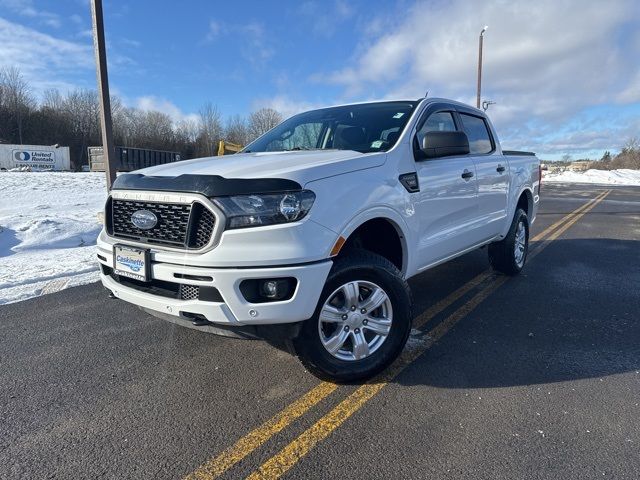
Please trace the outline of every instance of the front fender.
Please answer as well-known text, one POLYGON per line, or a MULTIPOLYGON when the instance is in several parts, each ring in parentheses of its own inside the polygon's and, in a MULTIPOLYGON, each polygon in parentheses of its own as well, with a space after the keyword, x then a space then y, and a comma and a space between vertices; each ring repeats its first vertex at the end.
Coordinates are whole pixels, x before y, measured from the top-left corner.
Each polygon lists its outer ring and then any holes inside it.
POLYGON ((402 271, 405 276, 413 260, 413 251, 409 248, 410 242, 407 238, 409 229, 405 220, 398 212, 386 206, 375 206, 367 210, 360 212, 350 220, 348 222, 341 231, 340 234, 344 239, 348 239, 353 232, 359 227, 370 220, 377 219, 384 219, 390 222, 396 230, 399 236, 402 247, 402 254, 403 262, 402 271))
POLYGON ((316 193, 316 202, 311 212, 311 219, 336 233, 336 240, 341 236, 346 240, 362 224, 372 219, 381 218, 389 221, 396 229, 400 237, 403 250, 403 274, 409 272, 413 263, 413 252, 409 245, 415 244, 415 235, 409 226, 414 210, 408 194, 398 182, 384 182, 380 179, 393 177, 382 168, 376 168, 336 177, 309 182, 305 187, 316 193))

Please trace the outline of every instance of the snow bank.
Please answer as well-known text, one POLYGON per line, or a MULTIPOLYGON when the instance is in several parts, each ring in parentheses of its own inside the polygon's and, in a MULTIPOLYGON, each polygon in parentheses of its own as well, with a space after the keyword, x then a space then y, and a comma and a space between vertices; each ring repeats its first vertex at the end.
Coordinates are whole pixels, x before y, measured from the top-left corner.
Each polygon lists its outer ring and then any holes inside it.
POLYGON ((18 301, 65 288, 98 280, 98 268, 95 257, 95 242, 101 228, 97 215, 103 208, 106 197, 105 173, 37 172, 1 172, 0 177, 0 304, 18 301))
POLYGON ((640 186, 640 170, 622 169, 609 171, 605 170, 590 169, 584 172, 573 172, 567 171, 559 173, 546 173, 542 182, 581 183, 600 184, 623 185, 629 185, 640 186))

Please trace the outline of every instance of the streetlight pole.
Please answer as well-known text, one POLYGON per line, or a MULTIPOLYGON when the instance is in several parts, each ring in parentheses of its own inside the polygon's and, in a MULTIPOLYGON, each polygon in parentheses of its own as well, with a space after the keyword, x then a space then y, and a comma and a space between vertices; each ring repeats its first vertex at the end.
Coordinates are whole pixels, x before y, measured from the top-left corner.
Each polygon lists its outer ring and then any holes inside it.
POLYGON ((96 61, 98 92, 99 96, 101 128, 103 147, 103 159, 105 167, 107 186, 109 191, 116 177, 112 122, 108 81, 105 40, 103 18, 102 0, 91 0, 93 35, 94 50, 96 61))
POLYGON ((482 66, 483 37, 485 32, 489 27, 485 25, 480 33, 479 38, 479 52, 478 63, 477 86, 477 108, 479 109, 481 106, 481 88, 482 66))

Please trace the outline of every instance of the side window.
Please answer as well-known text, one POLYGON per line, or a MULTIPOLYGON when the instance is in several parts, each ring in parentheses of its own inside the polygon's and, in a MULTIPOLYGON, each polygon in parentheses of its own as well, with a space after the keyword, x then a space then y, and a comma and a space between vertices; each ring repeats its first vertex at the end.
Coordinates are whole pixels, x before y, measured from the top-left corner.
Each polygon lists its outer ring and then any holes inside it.
POLYGON ((460 113, 464 131, 468 136, 470 151, 471 154, 483 154, 490 153, 493 149, 493 147, 485 119, 471 115, 460 113))
POLYGON ((456 127, 451 112, 437 112, 430 115, 417 133, 418 145, 422 145, 422 140, 427 132, 438 131, 456 131, 456 127))

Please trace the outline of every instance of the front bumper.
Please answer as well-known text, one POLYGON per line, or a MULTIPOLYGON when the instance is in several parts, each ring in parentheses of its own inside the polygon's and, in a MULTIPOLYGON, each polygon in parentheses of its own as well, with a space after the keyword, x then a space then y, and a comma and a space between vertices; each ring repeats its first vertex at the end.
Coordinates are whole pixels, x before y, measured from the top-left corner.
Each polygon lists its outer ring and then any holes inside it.
MULTIPOLYGON (((171 317, 187 320, 202 318, 216 324, 231 327, 236 326, 282 324, 306 320, 312 316, 332 265, 330 260, 294 266, 274 267, 214 268, 157 262, 152 259, 150 270, 150 279, 177 284, 217 288, 222 301, 184 300, 150 293, 120 282, 109 273, 113 265, 113 246, 99 241, 98 248, 98 261, 102 264, 101 279, 104 286, 118 298, 138 306, 163 318, 171 317), (246 279, 293 277, 298 281, 292 297, 288 300, 263 303, 251 303, 244 298, 239 287, 241 282, 246 279), (194 280, 195 276, 203 280, 194 280)), ((184 255, 183 261, 188 262, 188 256, 184 255)))

